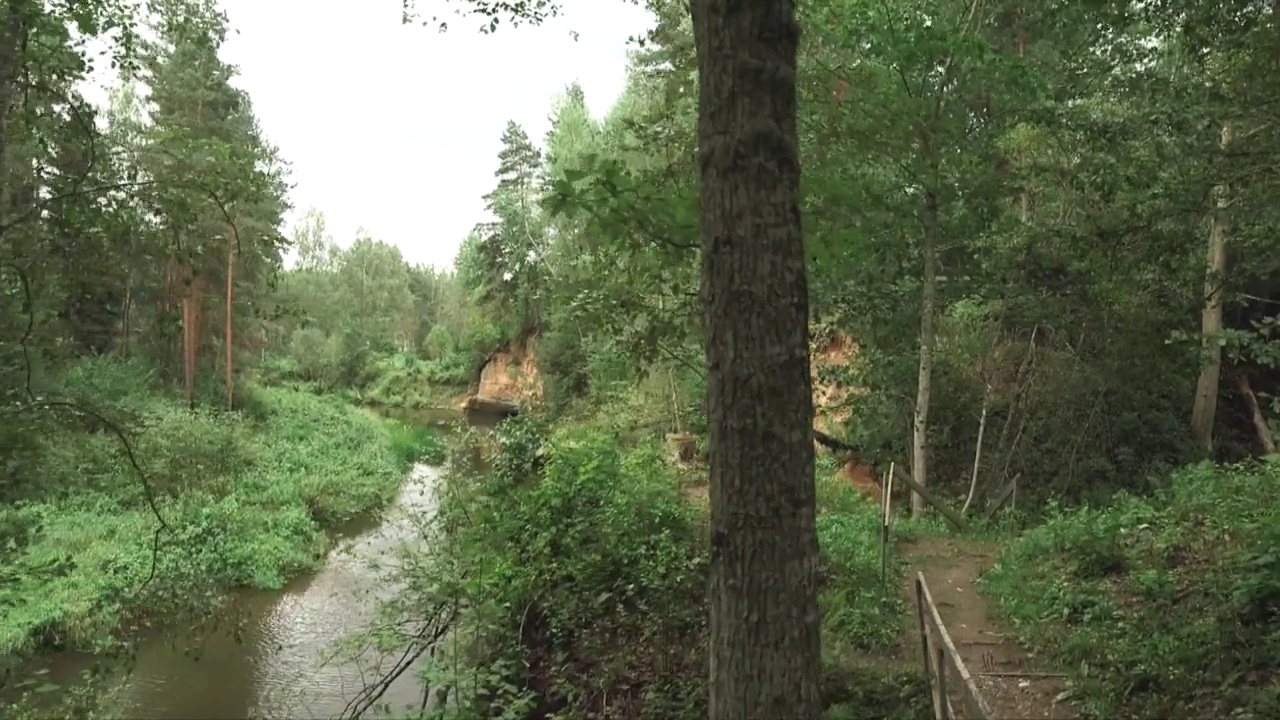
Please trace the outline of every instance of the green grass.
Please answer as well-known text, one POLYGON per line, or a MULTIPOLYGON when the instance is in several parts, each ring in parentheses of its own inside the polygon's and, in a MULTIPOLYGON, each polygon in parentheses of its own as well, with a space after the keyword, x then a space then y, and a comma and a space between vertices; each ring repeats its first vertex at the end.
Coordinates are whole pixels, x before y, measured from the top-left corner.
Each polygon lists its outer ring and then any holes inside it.
POLYGON ((276 588, 294 573, 313 567, 326 548, 326 527, 379 507, 393 497, 409 464, 425 453, 439 455, 440 442, 426 431, 391 422, 337 400, 286 389, 244 389, 242 412, 189 411, 169 399, 140 367, 102 361, 82 364, 66 378, 66 392, 95 407, 126 430, 146 484, 131 465, 116 435, 62 424, 38 438, 34 453, 23 459, 21 482, 9 482, 0 518, 0 654, 23 655, 49 643, 100 650, 136 621, 174 612, 203 613, 226 589, 238 586, 276 588), (148 491, 155 501, 166 530, 147 502, 148 491))
POLYGON ((909 617, 907 605, 900 592, 907 568, 895 546, 923 531, 913 523, 896 524, 891 535, 884 578, 881 574, 880 544, 881 524, 880 506, 859 493, 836 473, 837 468, 827 456, 820 456, 817 472, 818 530, 822 581, 819 603, 823 618, 822 633, 824 660, 823 695, 828 707, 824 720, 874 717, 889 720, 913 720, 932 716, 927 687, 921 683, 916 666, 892 661, 899 653, 909 617))
POLYGON ((1009 546, 984 581, 985 591, 995 596, 1021 639, 1073 674, 1079 703, 1097 718, 1227 717, 1240 710, 1258 717, 1280 717, 1280 685, 1275 677, 1280 656, 1280 481, 1280 463, 1219 468, 1205 463, 1176 472, 1169 487, 1150 499, 1120 496, 1107 507, 1053 513, 1049 521, 1009 546))
MULTIPOLYGON (((824 579, 824 587, 819 599, 824 621, 824 638, 828 647, 834 650, 873 652, 889 650, 898 646, 903 635, 907 610, 899 591, 905 568, 894 555, 891 543, 885 576, 882 584, 879 540, 881 532, 880 507, 831 473, 819 471, 817 484, 819 512, 817 526, 824 579)), ((896 532, 889 542, 896 543, 902 536, 896 532)))
POLYGON ((440 465, 445 461, 447 454, 447 446, 439 436, 429 428, 420 425, 407 423, 395 419, 385 418, 383 420, 392 452, 405 464, 421 462, 431 465, 440 465))
POLYGON ((385 355, 375 355, 358 362, 354 370, 342 371, 335 367, 321 372, 304 371, 296 361, 287 356, 270 357, 258 371, 262 383, 273 386, 285 386, 320 394, 340 394, 357 404, 406 409, 419 409, 455 407, 469 386, 477 369, 477 359, 467 354, 456 353, 442 359, 428 360, 411 353, 394 353, 385 355))
POLYGON ((416 409, 453 406, 470 383, 474 368, 470 359, 460 355, 441 360, 424 360, 413 355, 399 354, 382 358, 371 364, 369 371, 372 378, 357 394, 360 402, 389 407, 416 409))

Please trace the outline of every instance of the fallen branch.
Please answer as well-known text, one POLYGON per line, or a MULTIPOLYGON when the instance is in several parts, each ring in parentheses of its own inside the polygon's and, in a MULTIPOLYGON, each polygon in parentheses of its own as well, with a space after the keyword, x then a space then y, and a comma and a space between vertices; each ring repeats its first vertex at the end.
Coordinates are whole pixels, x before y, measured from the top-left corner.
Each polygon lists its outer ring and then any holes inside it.
POLYGON ((984 520, 990 520, 1004 505, 1015 493, 1021 473, 1017 473, 1012 479, 998 495, 991 506, 983 516, 984 520))
POLYGON ((812 430, 814 439, 820 444, 836 452, 841 452, 851 455, 850 459, 865 463, 865 458, 861 451, 844 441, 838 439, 816 428, 812 430))
MULTIPOLYGON (((963 517, 934 496, 912 478, 900 467, 894 466, 893 471, 893 477, 901 481, 933 507, 958 530, 963 531, 967 528, 967 523, 963 517)), ((853 460, 869 465, 860 451, 846 442, 838 439, 818 429, 812 429, 814 440, 834 451, 844 453, 853 460)))
POLYGON ((1242 397, 1250 416, 1251 421, 1265 455, 1277 454, 1277 445, 1268 423, 1262 412, 1255 393, 1252 388, 1247 374, 1242 370, 1235 373, 1235 380, 1236 388, 1242 397))
POLYGON ((940 513, 953 527, 962 532, 967 529, 967 523, 963 517, 934 496, 922 485, 916 481, 905 471, 900 467, 895 467, 894 478, 902 482, 940 513))
POLYGON ((994 677, 1017 678, 1033 678, 1056 679, 1064 679, 1070 677, 1066 674, 1057 672, 1006 671, 994 671, 992 672, 982 672, 972 673, 976 677, 994 677))

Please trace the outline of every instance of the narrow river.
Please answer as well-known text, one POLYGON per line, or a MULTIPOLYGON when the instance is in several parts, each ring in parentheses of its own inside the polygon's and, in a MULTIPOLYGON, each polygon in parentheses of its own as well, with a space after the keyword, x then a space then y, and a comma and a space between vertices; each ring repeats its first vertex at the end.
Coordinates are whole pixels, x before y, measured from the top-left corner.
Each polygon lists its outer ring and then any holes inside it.
MULTIPOLYGON (((418 537, 418 523, 432 512, 438 469, 419 464, 410 472, 393 504, 380 516, 343 529, 320 570, 298 578, 278 591, 240 591, 197 633, 151 632, 139 640, 127 678, 110 695, 114 715, 150 720, 277 718, 337 718, 361 689, 379 679, 399 655, 366 653, 360 658, 335 659, 335 642, 369 627, 375 619, 379 593, 389 591, 388 569, 400 547, 418 537)), ((406 672, 386 691, 379 704, 395 712, 420 710, 423 692, 414 672, 406 672)), ((80 653, 61 653, 48 658, 50 678, 68 683, 100 659, 80 653)), ((438 425, 462 418, 462 414, 447 411, 411 414, 393 413, 408 422, 438 425)), ((490 426, 497 418, 467 417, 469 424, 490 426)))

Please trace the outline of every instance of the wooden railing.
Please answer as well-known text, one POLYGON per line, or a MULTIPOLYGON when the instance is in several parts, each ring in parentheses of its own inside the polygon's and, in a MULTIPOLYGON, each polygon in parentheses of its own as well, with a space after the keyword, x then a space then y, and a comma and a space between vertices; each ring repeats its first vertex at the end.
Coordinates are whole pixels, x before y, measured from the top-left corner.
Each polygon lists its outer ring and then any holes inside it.
POLYGON ((925 673, 931 686, 935 720, 995 720, 995 716, 980 693, 972 676, 966 667, 943 622, 926 583, 923 573, 916 573, 915 591, 925 673), (964 715, 955 714, 954 700, 958 700, 964 715))

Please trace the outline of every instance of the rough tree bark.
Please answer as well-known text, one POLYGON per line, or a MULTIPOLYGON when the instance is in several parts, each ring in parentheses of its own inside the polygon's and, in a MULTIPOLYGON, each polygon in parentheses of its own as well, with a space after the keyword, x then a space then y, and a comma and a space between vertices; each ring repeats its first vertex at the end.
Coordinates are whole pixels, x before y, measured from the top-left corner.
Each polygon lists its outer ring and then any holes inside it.
POLYGON ((811 429, 813 414, 808 342, 808 292, 799 208, 796 69, 799 29, 792 0, 693 0, 692 5, 700 88, 698 133, 701 180, 702 289, 705 306, 712 514, 711 647, 711 720, 813 720, 821 713, 819 690, 820 646, 816 577, 818 551, 815 524, 814 452, 811 429))
POLYGON ((26 30, 30 15, 28 6, 24 3, 13 1, 6 3, 6 9, 0 16, 0 131, 0 173, 0 178, 5 178, 8 168, 8 123, 14 96, 14 88, 20 73, 20 66, 23 61, 23 46, 26 40, 26 30))
MULTIPOLYGON (((1214 186, 1214 206, 1207 251, 1201 335, 1203 365, 1198 379, 1191 420, 1192 431, 1197 443, 1207 455, 1213 452, 1213 434, 1222 368, 1222 349, 1218 339, 1223 327, 1222 283, 1226 271, 1229 224, 1226 207, 1228 190, 1225 185, 1214 186)), ((1232 131, 1230 124, 1223 124, 1220 137, 1220 148, 1225 151, 1230 144, 1232 131)))

